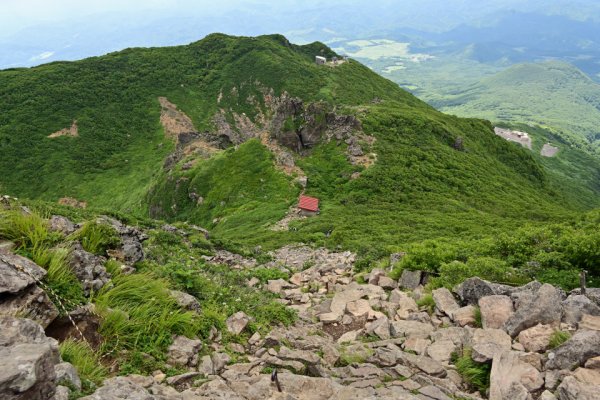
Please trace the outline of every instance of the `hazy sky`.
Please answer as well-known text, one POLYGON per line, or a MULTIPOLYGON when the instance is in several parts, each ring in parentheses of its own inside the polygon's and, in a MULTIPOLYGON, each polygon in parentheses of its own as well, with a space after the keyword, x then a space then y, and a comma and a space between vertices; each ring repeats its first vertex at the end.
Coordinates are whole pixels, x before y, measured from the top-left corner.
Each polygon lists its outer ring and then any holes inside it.
POLYGON ((196 1, 190 0, 0 0, 0 34, 13 33, 23 28, 45 22, 51 22, 67 20, 88 15, 109 12, 121 12, 125 14, 131 14, 142 10, 181 9, 201 9, 208 13, 217 8, 227 8, 244 3, 253 3, 236 0, 222 0, 214 1, 200 0, 196 1))

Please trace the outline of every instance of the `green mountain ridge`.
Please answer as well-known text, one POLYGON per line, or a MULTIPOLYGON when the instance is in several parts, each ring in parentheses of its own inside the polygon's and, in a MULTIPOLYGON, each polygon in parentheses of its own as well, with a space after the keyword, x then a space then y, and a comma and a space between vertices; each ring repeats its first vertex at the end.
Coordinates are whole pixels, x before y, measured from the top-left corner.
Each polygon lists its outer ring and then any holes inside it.
POLYGON ((554 132, 570 145, 585 149, 591 144, 593 148, 597 149, 600 130, 600 85, 572 65, 557 61, 514 65, 500 72, 482 79, 477 83, 451 93, 431 96, 428 102, 443 111, 462 116, 478 117, 508 123, 523 123, 548 129, 554 132))
POLYGON ((207 227, 220 243, 233 243, 249 248, 258 245, 271 249, 293 241, 353 249, 371 260, 425 239, 462 240, 489 237, 530 223, 537 225, 569 219, 600 204, 596 187, 581 190, 573 180, 568 187, 528 151, 495 136, 490 122, 445 115, 353 60, 337 65, 315 66, 314 55, 321 54, 332 57, 335 53, 320 43, 297 47, 278 35, 249 38, 214 34, 191 45, 166 48, 132 49, 71 63, 54 63, 30 69, 0 71, 0 188, 13 195, 55 202, 66 195, 88 203, 92 207, 103 207, 145 218, 158 217, 173 221, 185 221, 207 227), (307 175, 306 193, 321 198, 321 213, 318 217, 292 221, 289 230, 277 231, 271 228, 286 215, 303 189, 297 184, 298 172, 282 172, 278 153, 265 144, 264 134, 270 142, 290 155, 294 166, 307 175), (159 96, 168 99, 193 125, 187 137, 214 149, 212 155, 196 150, 188 154, 163 132, 159 96), (69 127, 77 120, 78 137, 47 138, 50 134, 69 127), (349 148, 358 144, 364 153, 365 165, 350 162, 349 148), (308 133, 315 141, 298 149, 288 141, 308 133), (354 119, 360 122, 335 137, 335 123, 354 119), (180 151, 173 165, 165 167, 166 158, 180 151))

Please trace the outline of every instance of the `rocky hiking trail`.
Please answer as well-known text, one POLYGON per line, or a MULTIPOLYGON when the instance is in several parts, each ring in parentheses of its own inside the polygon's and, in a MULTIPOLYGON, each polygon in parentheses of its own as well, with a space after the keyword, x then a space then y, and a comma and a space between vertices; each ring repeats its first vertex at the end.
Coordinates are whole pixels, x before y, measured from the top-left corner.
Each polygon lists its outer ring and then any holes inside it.
MULTIPOLYGON (((151 376, 130 375, 109 378, 94 393, 83 398, 88 400, 137 399, 193 400, 224 399, 241 400, 280 399, 293 400, 396 399, 445 400, 450 399, 550 399, 569 400, 600 399, 600 289, 588 289, 585 295, 575 291, 568 294, 551 285, 533 282, 521 287, 512 287, 471 278, 452 290, 441 288, 428 293, 424 287, 428 277, 425 272, 404 270, 399 280, 391 279, 386 271, 375 269, 367 274, 356 274, 354 268, 355 255, 350 252, 334 252, 295 244, 274 251, 267 267, 284 268, 292 273, 289 279, 268 280, 263 286, 257 279, 250 279, 246 285, 279 295, 278 301, 297 311, 298 319, 292 327, 278 327, 265 335, 253 334, 245 344, 229 343, 229 347, 236 355, 234 360, 221 342, 221 335, 215 331, 210 342, 176 335, 167 353, 168 363, 188 372, 170 377, 158 370, 151 376), (462 362, 473 363, 489 373, 489 390, 480 393, 474 378, 458 365, 462 362), (566 334, 564 343, 554 343, 557 332, 566 334)), ((73 365, 61 361, 56 340, 46 336, 44 329, 57 318, 58 312, 38 282, 46 271, 26 258, 13 254, 9 245, 0 247, 0 399, 68 399, 70 390, 82 387, 73 365)), ((85 290, 95 290, 111 282, 98 257, 77 247, 71 262, 85 290)), ((109 219, 121 236, 123 246, 114 254, 124 261, 124 269, 143 258, 144 232, 109 219)), ((220 250, 206 261, 241 270, 256 268, 256 260, 220 250)), ((240 335, 246 330, 252 318, 238 311, 226 320, 228 335, 240 335)), ((93 318, 80 325, 76 317, 86 313, 80 309, 69 314, 82 332, 72 332, 93 342, 96 328, 93 318)), ((199 310, 198 300, 186 293, 173 291, 172 295, 183 308, 199 310)), ((54 229, 72 231, 76 225, 63 217, 52 218, 54 229)), ((66 320, 64 329, 72 329, 66 320)))

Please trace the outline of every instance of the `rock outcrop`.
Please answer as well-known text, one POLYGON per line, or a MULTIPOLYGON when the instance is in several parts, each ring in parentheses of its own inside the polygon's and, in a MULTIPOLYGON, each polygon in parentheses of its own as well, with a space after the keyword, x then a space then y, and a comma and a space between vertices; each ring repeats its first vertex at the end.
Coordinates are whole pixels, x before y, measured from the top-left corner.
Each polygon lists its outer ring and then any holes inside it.
POLYGON ((51 399, 56 389, 56 376, 55 367, 60 361, 57 342, 46 337, 41 326, 31 320, 4 316, 0 316, 0 398, 7 400, 44 400, 51 399))

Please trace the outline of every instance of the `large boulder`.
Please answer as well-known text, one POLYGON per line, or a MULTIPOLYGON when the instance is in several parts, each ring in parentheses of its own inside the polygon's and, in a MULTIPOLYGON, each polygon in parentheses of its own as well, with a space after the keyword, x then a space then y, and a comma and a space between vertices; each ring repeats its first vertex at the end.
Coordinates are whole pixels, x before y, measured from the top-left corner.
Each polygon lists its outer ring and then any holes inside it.
POLYGON ((432 325, 415 321, 405 320, 395 321, 391 323, 390 329, 392 337, 396 338, 403 337, 415 337, 428 338, 434 329, 432 325))
POLYGON ((539 324, 535 326, 522 331, 519 333, 518 338, 519 343, 529 352, 543 352, 549 347, 551 337, 555 331, 555 329, 548 325, 539 324))
POLYGON ((412 271, 406 269, 402 271, 401 277, 399 281, 399 287, 403 289, 409 290, 413 290, 417 288, 421 284, 423 277, 424 273, 421 271, 412 271))
POLYGON ((452 316, 452 313, 460 308, 453 295, 448 289, 444 288, 433 290, 432 295, 436 305, 437 309, 449 316, 452 316))
POLYGON ((45 400, 53 397, 56 387, 56 380, 55 365, 60 362, 57 342, 53 339, 47 338, 41 326, 30 320, 4 316, 0 316, 0 398, 4 400, 45 400))
POLYGON ((528 393, 534 392, 542 388, 544 384, 544 380, 542 375, 538 370, 528 363, 522 361, 519 357, 519 353, 511 351, 505 351, 494 355, 490 377, 490 387, 489 400, 505 400, 514 398, 515 394, 520 394, 517 398, 521 398, 528 393))
POLYGON ((587 297, 583 295, 574 295, 572 294, 562 303, 564 311, 563 322, 574 325, 579 322, 584 314, 596 316, 600 316, 600 306, 599 306, 587 297))
POLYGON ((24 257, 13 254, 0 254, 0 295, 5 293, 12 294, 17 293, 40 280, 46 275, 46 271, 35 263, 24 257))
POLYGON ((508 296, 502 295, 492 295, 490 296, 481 297, 478 302, 480 308, 482 325, 483 329, 501 329, 505 323, 511 316, 514 312, 513 302, 508 296))
POLYGON ((472 304, 473 305, 477 305, 480 298, 497 294, 494 289, 492 284, 477 277, 473 277, 466 280, 457 286, 453 289, 454 291, 464 303, 472 304))
POLYGON ((557 348, 549 356, 549 360, 546 365, 546 370, 555 369, 573 369, 584 364, 589 359, 600 355, 600 331, 588 330, 583 330, 577 332, 567 341, 557 348))
POLYGON ((539 324, 549 324, 556 325, 560 323, 563 314, 562 305, 562 295, 560 291, 551 285, 545 283, 538 291, 521 299, 516 311, 505 323, 504 328, 512 337, 517 336, 521 331, 539 324))
POLYGON ((600 398, 600 395, 598 391, 598 385, 579 382, 574 376, 566 376, 557 389, 556 393, 558 400, 596 400, 600 398))
POLYGON ((474 333, 473 338, 472 357, 474 361, 481 362, 486 362, 492 360, 496 355, 510 350, 512 342, 510 336, 503 331, 498 329, 477 329, 474 333))

